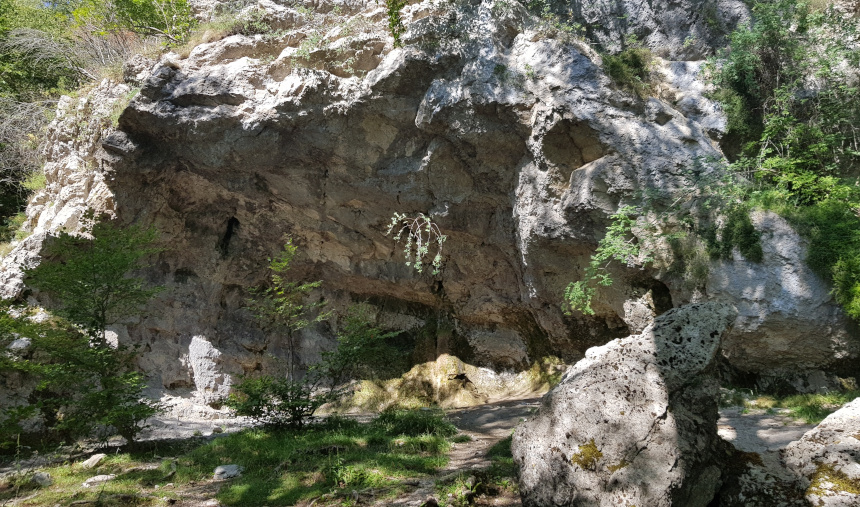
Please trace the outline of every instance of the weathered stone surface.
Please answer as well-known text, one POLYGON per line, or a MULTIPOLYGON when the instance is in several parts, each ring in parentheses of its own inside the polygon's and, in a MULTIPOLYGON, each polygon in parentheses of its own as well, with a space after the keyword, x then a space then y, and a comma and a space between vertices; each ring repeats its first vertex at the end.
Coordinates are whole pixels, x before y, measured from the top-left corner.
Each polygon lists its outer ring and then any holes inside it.
POLYGON ((718 303, 688 304, 663 314, 641 334, 614 340, 603 346, 589 349, 585 358, 567 371, 561 383, 545 396, 539 414, 516 429, 512 446, 515 462, 520 466, 520 490, 525 506, 590 506, 646 505, 654 507, 676 505, 693 507, 709 505, 720 483, 720 463, 726 451, 716 429, 718 385, 710 374, 720 347, 720 337, 736 318, 736 312, 731 306, 718 303))
POLYGON ((860 505, 860 399, 856 399, 824 419, 817 427, 809 431, 799 440, 790 444, 783 452, 783 458, 788 468, 797 474, 805 491, 805 496, 811 505, 830 507, 846 507, 860 505))
POLYGON ((805 262, 808 243, 796 233, 783 218, 771 212, 754 212, 751 217, 754 225, 762 234, 763 260, 759 263, 748 262, 737 252, 732 260, 715 262, 710 271, 707 284, 707 292, 722 295, 738 308, 739 314, 733 328, 724 338, 723 352, 732 364, 739 369, 773 375, 786 375, 795 376, 811 365, 825 365, 858 354, 858 341, 851 336, 851 327, 845 314, 833 303, 830 285, 813 272, 805 262))
POLYGON ((107 482, 114 480, 117 476, 114 474, 104 474, 88 478, 82 485, 83 487, 88 488, 101 485, 107 482))
POLYGON ((243 470, 243 467, 233 464, 229 464, 216 467, 213 474, 213 478, 216 480, 223 480, 231 478, 240 477, 243 470))
MULTIPOLYGON (((705 171, 699 161, 721 156, 716 142, 725 130, 725 118, 705 95, 698 62, 661 62, 665 79, 656 97, 645 100, 616 89, 600 68, 600 56, 583 41, 554 41, 523 8, 486 0, 455 5, 419 2, 404 8, 406 47, 394 49, 385 31, 384 10, 373 1, 314 2, 315 20, 301 14, 297 6, 268 1, 258 3, 286 31, 282 37, 232 36, 198 45, 185 58, 173 52, 154 64, 140 58, 127 65, 129 82, 142 86, 114 129, 106 119, 130 87, 104 83, 83 99, 64 98, 52 128, 46 173, 48 184, 29 204, 27 229, 34 231, 0 264, 0 292, 9 298, 22 295, 21 266, 35 265, 45 235, 64 227, 74 230, 85 206, 115 213, 121 222, 157 226, 164 247, 145 276, 167 288, 142 317, 118 325, 117 336, 143 346, 138 364, 159 388, 196 390, 198 399, 212 401, 224 393, 235 375, 274 370, 290 348, 282 335, 263 332, 244 306, 249 289, 267 278, 267 262, 289 234, 300 248, 290 276, 323 282, 321 294, 335 309, 370 298, 391 325, 417 336, 433 321, 451 322, 452 333, 435 333, 435 357, 456 352, 476 367, 519 370, 550 353, 573 362, 589 347, 643 328, 653 316, 694 299, 694 294, 679 281, 632 264, 611 267, 616 284, 597 293, 594 316, 564 316, 559 303, 565 285, 579 278, 612 213, 646 187, 665 197, 691 186, 690 174, 705 171), (445 267, 441 276, 419 275, 402 263, 401 248, 383 233, 393 213, 428 214, 449 237, 444 249, 445 267), (308 56, 298 49, 320 18, 342 12, 308 56)), ((793 368, 820 368, 855 356, 857 337, 845 330, 832 301, 804 317, 807 298, 782 298, 788 308, 763 305, 755 323, 743 321, 731 358, 752 369, 766 364, 759 354, 793 368), (815 352, 806 358, 773 353, 787 327, 815 326, 826 313, 827 330, 804 334, 815 352)), ((573 15, 591 23, 605 6, 607 45, 630 33, 682 57, 686 33, 698 38, 685 47, 714 40, 699 1, 661 2, 575 5, 573 15), (681 9, 697 14, 675 27, 681 9)), ((308 365, 333 344, 334 323, 297 333, 298 362, 308 365)), ((711 283, 703 296, 731 299, 745 308, 747 285, 711 283)), ((740 18, 741 2, 725 0, 714 7, 726 28, 740 18)), ((772 271, 793 269, 797 258, 774 256, 772 271)), ((806 346, 799 333, 788 341, 794 349, 806 346)), ((218 3, 202 0, 200 14, 218 3)))
POLYGON ((37 472, 32 475, 30 482, 40 487, 48 487, 53 484, 53 480, 50 474, 46 472, 37 472))
POLYGON ((588 33, 605 47, 619 51, 623 46, 623 41, 632 35, 659 54, 678 60, 700 59, 711 54, 715 47, 722 47, 725 43, 725 38, 738 24, 749 20, 749 9, 744 2, 736 0, 691 0, 684 2, 676 2, 665 0, 654 0, 647 2, 632 0, 574 0, 559 10, 563 17, 570 16, 587 28, 588 33))
POLYGON ((796 477, 779 462, 778 457, 774 460, 771 454, 760 455, 755 453, 734 451, 725 461, 723 485, 719 493, 719 501, 717 505, 721 507, 806 507, 810 505, 803 497, 803 491, 796 477))
POLYGON ((193 372, 197 398, 206 403, 222 399, 229 394, 230 377, 224 374, 219 367, 222 353, 216 349, 202 336, 194 336, 191 341, 188 358, 193 372))
POLYGON ((98 453, 93 455, 85 461, 81 463, 81 466, 86 469, 91 469, 96 467, 106 458, 106 454, 102 453, 98 453))

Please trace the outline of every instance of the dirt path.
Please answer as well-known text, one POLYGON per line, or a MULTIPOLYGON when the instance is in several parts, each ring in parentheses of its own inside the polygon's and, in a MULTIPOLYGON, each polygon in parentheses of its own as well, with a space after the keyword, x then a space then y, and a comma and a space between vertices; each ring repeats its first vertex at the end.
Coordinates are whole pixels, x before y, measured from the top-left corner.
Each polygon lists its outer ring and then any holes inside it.
MULTIPOLYGON (((491 461, 486 455, 488 450, 495 444, 510 435, 517 424, 533 413, 539 404, 540 398, 531 398, 492 403, 480 406, 449 411, 448 416, 461 432, 470 436, 472 441, 453 444, 448 465, 434 476, 417 481, 413 492, 396 499, 373 504, 379 506, 421 506, 430 498, 435 496, 435 482, 448 479, 461 475, 468 476, 474 471, 489 468, 491 461)), ((519 498, 493 498, 488 505, 499 505, 516 506, 520 505, 519 498)))
POLYGON ((759 412, 743 413, 741 407, 734 407, 721 410, 718 425, 718 433, 725 440, 731 443, 739 450, 756 453, 761 457, 762 463, 768 471, 773 476, 789 482, 794 480, 793 475, 786 468, 781 458, 780 451, 790 443, 801 438, 807 432, 816 425, 805 424, 786 415, 776 414, 768 414, 763 411, 759 412))
POLYGON ((744 414, 740 408, 733 407, 721 410, 718 425, 718 432, 723 439, 729 441, 737 448, 744 451, 757 453, 776 452, 784 448, 790 443, 801 438, 803 434, 816 426, 800 422, 786 415, 751 412, 744 414))

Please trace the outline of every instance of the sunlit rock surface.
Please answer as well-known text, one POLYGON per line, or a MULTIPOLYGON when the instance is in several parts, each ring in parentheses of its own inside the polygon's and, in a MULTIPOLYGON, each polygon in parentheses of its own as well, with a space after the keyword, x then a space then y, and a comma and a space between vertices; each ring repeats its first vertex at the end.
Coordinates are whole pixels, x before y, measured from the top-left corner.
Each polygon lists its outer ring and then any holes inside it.
POLYGON ((737 314, 732 306, 716 303, 689 304, 665 313, 640 334, 612 341, 603 346, 590 349, 585 358, 569 369, 561 383, 545 396, 539 414, 516 429, 511 447, 520 472, 520 489, 524 506, 611 506, 628 505, 705 507, 709 505, 719 487, 727 448, 717 434, 718 383, 713 375, 722 335, 731 325, 737 314))
MULTIPOLYGON (((238 374, 279 370, 291 347, 284 336, 264 332, 245 308, 248 289, 266 281, 268 260, 290 235, 300 249, 290 275, 298 280, 323 280, 318 295, 336 309, 367 300, 384 328, 402 330, 414 349, 410 362, 430 368, 444 354, 455 356, 475 371, 522 372, 547 355, 575 362, 588 348, 645 328, 657 314, 694 300, 726 299, 741 310, 726 350, 732 364, 747 371, 821 369, 857 357, 857 337, 799 260, 802 251, 782 252, 791 232, 770 218, 756 221, 765 233, 765 263, 715 263, 706 284, 692 288, 672 273, 640 266, 635 258, 610 268, 616 283, 597 292, 594 316, 565 316, 560 305, 564 286, 580 277, 612 214, 620 205, 636 202, 643 188, 669 202, 716 166, 702 162, 719 159, 725 120, 700 77, 700 61, 726 30, 747 16, 741 2, 718 2, 713 12, 698 9, 707 2, 652 3, 575 4, 572 12, 591 28, 599 17, 606 30, 591 35, 611 46, 624 34, 622 17, 655 53, 682 61, 659 60, 654 95, 643 98, 617 88, 602 71, 600 56, 584 41, 554 33, 515 2, 414 3, 404 8, 404 47, 395 49, 385 27, 383 7, 371 1, 289 4, 266 0, 258 3, 278 30, 268 35, 218 37, 155 62, 138 56, 125 67, 126 84, 103 83, 81 99, 64 98, 52 127, 46 174, 49 186, 31 201, 26 228, 34 232, 2 261, 0 280, 5 297, 26 296, 19 267, 36 264, 45 234, 75 227, 86 206, 114 213, 121 222, 157 226, 164 250, 144 273, 148 280, 167 287, 142 318, 117 323, 116 338, 142 345, 139 364, 157 387, 196 390, 197 399, 209 402, 224 394, 238 374), (419 274, 403 263, 402 247, 383 233, 394 212, 429 215, 447 237, 441 275, 419 274)), ((294 338, 298 363, 311 364, 332 346, 337 321, 298 332, 294 338)), ((218 2, 200 2, 195 9, 204 18, 218 2)), ((693 214, 695 200, 678 205, 693 214)), ((494 395, 478 390, 476 401, 494 395)))

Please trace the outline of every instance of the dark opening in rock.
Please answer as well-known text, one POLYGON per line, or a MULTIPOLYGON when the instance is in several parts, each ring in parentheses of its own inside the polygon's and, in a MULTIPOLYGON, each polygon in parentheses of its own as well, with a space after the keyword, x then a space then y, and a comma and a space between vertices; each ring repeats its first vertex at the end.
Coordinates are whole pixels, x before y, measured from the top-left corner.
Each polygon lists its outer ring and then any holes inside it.
POLYGON ((234 217, 232 217, 228 220, 226 230, 220 241, 219 240, 218 248, 221 253, 222 257, 226 257, 228 255, 230 242, 236 230, 240 224, 238 220, 234 217))

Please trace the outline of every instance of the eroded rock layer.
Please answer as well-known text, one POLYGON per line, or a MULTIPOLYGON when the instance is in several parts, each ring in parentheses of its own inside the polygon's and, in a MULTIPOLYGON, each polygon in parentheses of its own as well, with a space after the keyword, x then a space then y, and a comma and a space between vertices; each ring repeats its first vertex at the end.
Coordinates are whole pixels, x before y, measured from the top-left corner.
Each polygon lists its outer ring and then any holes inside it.
MULTIPOLYGON (((374 304, 380 324, 433 342, 412 358, 418 364, 451 353, 476 366, 521 370, 547 354, 575 361, 589 347, 646 327, 657 314, 695 299, 722 298, 742 309, 734 335, 728 338, 727 357, 741 369, 757 372, 777 366, 790 370, 819 369, 857 355, 858 343, 824 286, 803 265, 804 248, 781 248, 797 236, 782 223, 766 217, 756 223, 776 234, 761 266, 738 260, 712 266, 711 277, 691 283, 663 268, 642 269, 637 259, 611 267, 616 283, 598 292, 594 316, 564 316, 560 303, 564 286, 579 278, 612 213, 623 203, 636 203, 643 191, 696 215, 696 199, 676 199, 703 177, 713 177, 725 121, 700 80, 701 62, 659 60, 654 94, 643 98, 619 88, 603 73, 600 56, 581 40, 554 33, 516 2, 415 3, 405 8, 404 48, 393 49, 383 21, 385 11, 374 2, 290 5, 265 0, 258 3, 272 22, 274 35, 232 35, 156 61, 138 57, 126 66, 127 85, 141 87, 136 97, 126 86, 105 83, 82 101, 65 100, 52 130, 58 141, 49 156, 48 188, 37 195, 28 211, 32 235, 3 262, 4 294, 22 295, 19 265, 37 263, 41 237, 61 227, 71 227, 87 205, 114 212, 122 222, 156 225, 165 249, 145 275, 168 288, 143 318, 120 323, 114 330, 119 338, 144 345, 139 365, 163 388, 194 388, 207 401, 225 393, 235 375, 269 368, 291 348, 283 336, 264 333, 244 307, 249 288, 265 281, 268 260, 290 235, 300 249, 290 275, 303 280, 323 280, 321 293, 336 309, 359 299, 374 304), (395 212, 428 215, 447 236, 441 275, 419 274, 404 264, 401 249, 384 231, 395 212), (121 111, 116 128, 108 121, 74 135, 89 107, 121 111), (794 354, 814 338, 813 354, 794 354)), ((671 58, 701 57, 719 36, 704 18, 687 23, 698 38, 687 45, 672 21, 680 12, 669 4, 638 11, 639 2, 622 2, 624 12, 638 12, 632 29, 657 53, 671 58)), ((305 330, 297 338, 300 361, 310 364, 332 343, 334 324, 305 330)), ((714 16, 727 29, 746 15, 742 4, 718 1, 714 16)), ((626 28, 613 22, 596 38, 610 46, 626 28)), ((576 14, 591 23, 599 11, 583 4, 576 14)))

